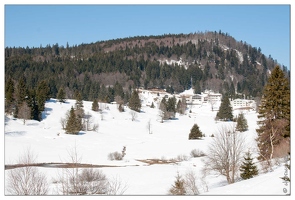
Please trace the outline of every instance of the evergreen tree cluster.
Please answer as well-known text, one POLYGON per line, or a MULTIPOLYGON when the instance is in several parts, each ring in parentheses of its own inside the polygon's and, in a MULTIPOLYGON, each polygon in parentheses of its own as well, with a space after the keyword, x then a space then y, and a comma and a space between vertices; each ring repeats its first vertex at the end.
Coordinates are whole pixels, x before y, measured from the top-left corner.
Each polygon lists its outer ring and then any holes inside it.
POLYGON ((41 112, 45 110, 45 103, 49 98, 50 90, 46 81, 41 81, 35 86, 31 88, 27 85, 26 79, 23 75, 16 81, 10 78, 9 78, 5 84, 5 112, 13 115, 17 118, 24 115, 21 108, 24 107, 24 102, 28 106, 30 114, 26 119, 32 119, 40 121, 42 118, 41 112))
POLYGON ((173 97, 169 97, 167 101, 165 97, 162 98, 159 109, 160 109, 161 115, 163 120, 166 120, 175 118, 176 111, 177 111, 176 103, 176 99, 173 95, 173 97))
POLYGON ((270 78, 268 79, 264 89, 263 95, 259 109, 258 122, 259 128, 256 130, 258 134, 257 142, 259 149, 260 155, 259 159, 267 161, 271 168, 271 162, 272 158, 279 156, 287 156, 290 151, 290 88, 290 84, 288 79, 285 75, 282 69, 277 65, 272 72, 270 78), (287 150, 284 152, 279 152, 283 149, 287 150))

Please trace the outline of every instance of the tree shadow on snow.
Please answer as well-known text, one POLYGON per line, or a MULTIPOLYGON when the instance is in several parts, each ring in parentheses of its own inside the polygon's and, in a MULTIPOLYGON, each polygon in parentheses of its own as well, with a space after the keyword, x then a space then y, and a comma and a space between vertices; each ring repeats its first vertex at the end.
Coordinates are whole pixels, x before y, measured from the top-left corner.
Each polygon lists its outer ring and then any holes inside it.
POLYGON ((86 133, 85 132, 81 132, 81 131, 76 135, 85 135, 86 133))
POLYGON ((27 133, 24 131, 8 131, 10 132, 5 132, 5 135, 12 136, 21 136, 27 133))
POLYGON ((50 113, 53 109, 52 108, 48 108, 46 106, 44 111, 42 111, 42 120, 46 119, 47 117, 48 115, 49 117, 50 113))

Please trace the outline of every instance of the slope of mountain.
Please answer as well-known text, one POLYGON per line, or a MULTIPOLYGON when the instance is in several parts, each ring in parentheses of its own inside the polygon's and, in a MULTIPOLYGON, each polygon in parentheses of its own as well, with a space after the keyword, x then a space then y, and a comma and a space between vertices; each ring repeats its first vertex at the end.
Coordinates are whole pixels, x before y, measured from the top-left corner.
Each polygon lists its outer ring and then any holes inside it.
MULTIPOLYGON (((103 100, 107 95, 110 103, 115 97, 112 90, 116 83, 123 87, 126 96, 131 92, 130 88, 139 87, 150 88, 155 87, 165 89, 170 92, 180 92, 193 86, 197 93, 209 89, 217 92, 228 93, 232 96, 244 94, 247 98, 260 97, 269 73, 277 63, 274 59, 263 54, 261 49, 241 41, 236 41, 232 36, 221 32, 202 32, 187 34, 152 36, 142 36, 112 40, 72 46, 47 45, 46 47, 30 48, 5 48, 5 81, 11 78, 17 83, 20 77, 24 77, 28 88, 34 88, 40 81, 45 80, 50 87, 50 97, 55 98, 60 87, 65 89, 67 98, 74 98, 75 91, 80 90, 84 100, 91 100, 98 98, 103 100)), ((287 69, 283 65, 284 71, 288 73, 287 69)))

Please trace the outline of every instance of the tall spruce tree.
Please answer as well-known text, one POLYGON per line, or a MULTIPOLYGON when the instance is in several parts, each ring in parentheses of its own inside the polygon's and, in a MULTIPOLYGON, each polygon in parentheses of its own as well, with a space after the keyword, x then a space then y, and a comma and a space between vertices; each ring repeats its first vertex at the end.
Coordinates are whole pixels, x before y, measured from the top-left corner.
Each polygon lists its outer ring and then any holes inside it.
POLYGON ((288 121, 288 126, 287 124, 286 129, 283 134, 284 137, 290 137, 290 84, 288 80, 285 76, 283 71, 281 70, 279 66, 276 66, 272 72, 270 77, 267 82, 266 86, 265 86, 261 103, 259 107, 259 113, 258 118, 261 120, 257 123, 262 126, 258 129, 258 133, 262 133, 264 129, 265 119, 284 119, 288 121))
POLYGON ((75 106, 76 110, 78 110, 84 107, 83 105, 83 101, 82 96, 80 92, 76 92, 75 96, 76 98, 75 106))
POLYGON ((129 103, 129 108, 132 110, 137 111, 135 112, 140 112, 141 106, 141 101, 139 97, 138 92, 135 90, 134 90, 130 98, 129 103))
MULTIPOLYGON (((276 149, 281 149, 275 147, 278 147, 282 141, 289 143, 290 141, 290 85, 288 80, 279 66, 276 66, 272 72, 265 86, 262 99, 259 108, 258 122, 259 128, 256 130, 258 134, 257 143, 259 148, 260 154, 259 158, 263 160, 267 160, 271 168, 271 160, 276 153, 276 149)), ((285 152, 286 155, 289 152, 285 152)))
POLYGON ((167 111, 169 114, 169 118, 173 118, 175 117, 176 109, 176 98, 174 97, 172 97, 168 99, 167 104, 167 108, 166 106, 167 111))
POLYGON ((217 117, 219 120, 228 121, 232 121, 233 119, 232 109, 229 99, 228 95, 224 95, 222 99, 221 106, 220 104, 219 111, 217 113, 217 117))
POLYGON ((57 94, 57 98, 60 103, 65 103, 65 99, 66 95, 63 88, 61 87, 58 92, 57 94))
POLYGON ((99 109, 99 105, 97 99, 95 98, 92 104, 92 110, 94 111, 98 111, 99 109))
POLYGON ((240 173, 241 171, 240 175, 242 179, 248 179, 252 178, 257 175, 258 175, 258 172, 257 167, 253 162, 253 157, 252 159, 251 154, 249 150, 245 155, 244 160, 240 168, 240 173))
POLYGON ((49 99, 49 95, 50 89, 47 82, 43 80, 43 81, 40 82, 37 87, 36 94, 36 98, 38 105, 39 111, 44 111, 45 107, 45 101, 49 99))
POLYGON ((12 79, 10 77, 5 84, 5 112, 10 113, 13 111, 14 103, 15 99, 14 98, 14 94, 15 90, 14 87, 14 83, 12 79))
POLYGON ((237 118, 236 130, 242 132, 247 131, 248 129, 248 125, 247 120, 244 115, 243 113, 240 113, 237 118))
POLYGON ((76 116, 75 111, 73 107, 71 107, 71 108, 68 119, 67 121, 65 130, 67 134, 78 134, 81 129, 82 129, 82 125, 81 120, 80 118, 76 116))
POLYGON ((26 85, 26 81, 25 77, 21 77, 18 82, 17 87, 16 95, 17 97, 16 107, 14 115, 14 117, 18 117, 18 113, 19 109, 23 104, 23 102, 27 102, 29 94, 29 93, 28 89, 26 85))
POLYGON ((84 108, 82 96, 80 92, 76 92, 75 97, 76 95, 75 110, 76 116, 81 119, 83 118, 85 114, 84 111, 83 106, 84 108))

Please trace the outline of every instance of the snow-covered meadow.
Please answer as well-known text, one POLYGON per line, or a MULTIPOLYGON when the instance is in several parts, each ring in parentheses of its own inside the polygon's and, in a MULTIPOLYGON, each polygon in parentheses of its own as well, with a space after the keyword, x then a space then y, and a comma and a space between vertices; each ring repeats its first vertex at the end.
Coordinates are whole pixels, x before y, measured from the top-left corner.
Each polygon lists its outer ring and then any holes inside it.
MULTIPOLYGON (((232 122, 215 122, 216 111, 211 111, 211 106, 206 104, 193 106, 192 112, 184 115, 177 115, 175 120, 160 122, 158 109, 147 107, 143 101, 142 111, 138 113, 135 121, 131 120, 130 108, 125 107, 125 112, 120 113, 115 104, 101 104, 102 113, 91 111, 92 102, 83 101, 85 114, 89 112, 92 116, 92 122, 99 124, 98 132, 92 131, 82 132, 78 135, 71 135, 65 134, 60 121, 71 107, 75 105, 75 100, 69 100, 65 103, 60 103, 51 98, 45 105, 46 109, 43 113, 43 118, 41 122, 29 120, 24 125, 22 120, 5 117, 5 165, 17 164, 18 157, 29 148, 37 157, 36 163, 56 163, 69 162, 69 153, 75 147, 81 159, 81 163, 96 165, 109 165, 118 167, 108 167, 98 168, 108 177, 117 177, 128 186, 124 195, 167 195, 168 191, 175 180, 177 172, 182 175, 192 169, 198 177, 198 188, 201 195, 285 195, 290 193, 290 185, 286 186, 280 178, 284 176, 285 170, 284 162, 276 166, 273 172, 261 173, 257 177, 228 185, 225 177, 212 173, 202 179, 203 157, 192 158, 189 153, 194 149, 206 152, 208 145, 212 139, 211 135, 216 134, 221 127, 232 122), (188 140, 189 131, 196 122, 205 136, 200 140, 188 140), (108 154, 116 151, 121 152, 124 146, 126 147, 126 156, 120 161, 112 161, 108 159, 108 154), (141 161, 149 159, 170 160, 179 160, 181 157, 182 161, 166 164, 154 164, 150 165, 141 161), (150 121, 152 134, 148 132, 147 125, 150 121)), ((257 135, 255 130, 257 126, 257 113, 254 111, 244 112, 248 122, 249 130, 243 133, 247 147, 246 152, 249 148, 255 155, 256 147, 255 139, 257 135)), ((56 188, 54 184, 59 169, 51 167, 38 167, 39 170, 45 173, 51 185, 49 195, 54 194, 56 188)), ((5 170, 6 176, 8 170, 5 170)))

